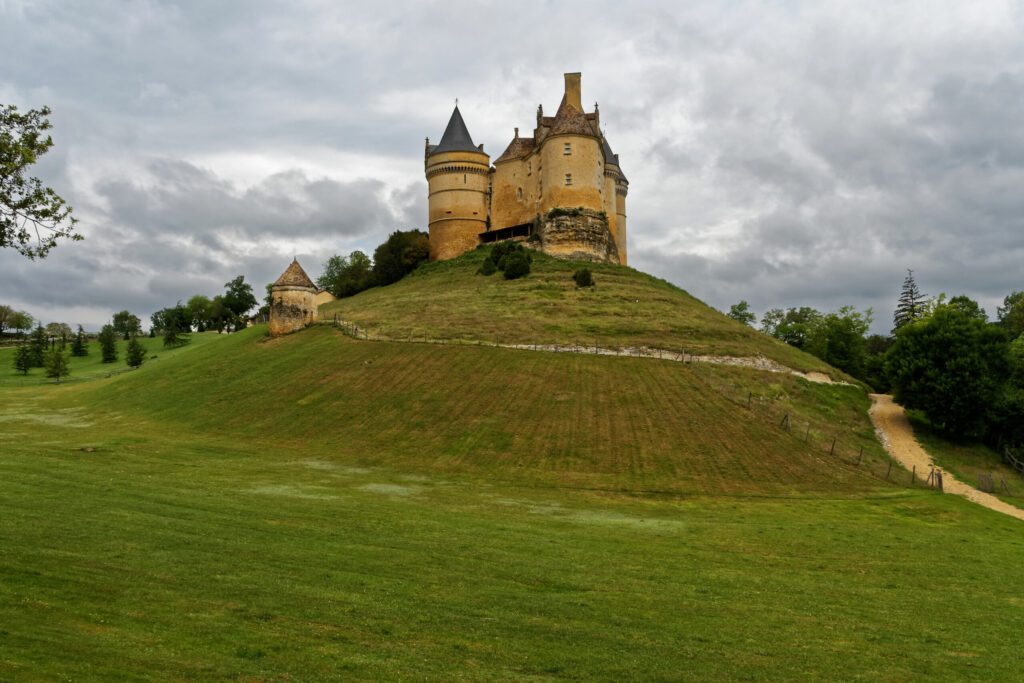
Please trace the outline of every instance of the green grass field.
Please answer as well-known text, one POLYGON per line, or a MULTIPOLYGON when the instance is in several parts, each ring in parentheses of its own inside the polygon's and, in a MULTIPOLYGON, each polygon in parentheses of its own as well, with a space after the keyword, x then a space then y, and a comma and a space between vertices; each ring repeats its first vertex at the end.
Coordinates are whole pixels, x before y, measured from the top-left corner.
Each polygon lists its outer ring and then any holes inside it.
POLYGON ((582 265, 536 253, 530 275, 519 280, 507 281, 498 273, 487 278, 476 274, 488 251, 479 249, 452 260, 428 263, 396 284, 374 289, 321 306, 321 316, 328 320, 337 315, 381 335, 404 339, 410 337, 494 341, 502 343, 583 344, 614 348, 640 345, 700 355, 764 356, 795 369, 822 371, 840 379, 846 376, 815 358, 735 321, 709 307, 672 284, 630 268, 606 264, 585 264, 594 272, 595 287, 578 289, 570 276, 582 265))
POLYGON ((145 366, 137 372, 64 386, 0 387, 0 680, 348 680, 352 679, 507 680, 603 679, 742 680, 1011 680, 1019 677, 1024 538, 1018 522, 950 496, 883 480, 866 462, 859 468, 824 453, 821 439, 832 433, 880 466, 884 457, 868 439, 863 391, 743 369, 487 348, 358 342, 323 326, 269 342, 259 327, 145 366), (778 427, 779 410, 813 426, 817 439, 778 427))

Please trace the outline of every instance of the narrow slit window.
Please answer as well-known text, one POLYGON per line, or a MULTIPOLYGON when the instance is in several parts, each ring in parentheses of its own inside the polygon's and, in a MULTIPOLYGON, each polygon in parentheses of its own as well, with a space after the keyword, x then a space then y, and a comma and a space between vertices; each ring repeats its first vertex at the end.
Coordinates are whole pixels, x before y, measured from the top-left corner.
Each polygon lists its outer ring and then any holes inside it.
POLYGON ((566 175, 565 173, 565 185, 570 187, 573 183, 572 182, 572 175, 571 173, 567 173, 566 175))
POLYGON ((520 201, 524 200, 523 199, 523 191, 521 187, 517 189, 517 199, 520 201))
POLYGON ((563 154, 566 155, 571 155, 572 151, 571 150, 571 143, 564 143, 563 150, 563 154))

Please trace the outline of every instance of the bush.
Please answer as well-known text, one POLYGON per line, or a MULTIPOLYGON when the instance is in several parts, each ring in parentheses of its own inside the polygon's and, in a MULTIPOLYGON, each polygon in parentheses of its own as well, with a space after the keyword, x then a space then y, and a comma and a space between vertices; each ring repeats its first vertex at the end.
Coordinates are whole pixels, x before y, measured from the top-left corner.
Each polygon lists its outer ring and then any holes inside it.
POLYGON ((485 276, 489 276, 493 274, 497 271, 497 267, 495 263, 489 255, 483 262, 477 273, 485 276))
POLYGON ((594 285, 594 282, 592 274, 589 268, 584 267, 575 272, 572 277, 578 287, 590 287, 594 285))
POLYGON ((61 378, 68 375, 70 371, 68 365, 68 358, 65 352, 61 348, 56 348, 46 353, 45 358, 45 366, 46 376, 55 379, 58 383, 61 378))
POLYGON ((127 363, 130 367, 137 368, 141 366, 145 359, 146 352, 144 348, 137 338, 132 337, 127 346, 126 359, 127 363))
POLYGON ((507 254, 503 259, 504 265, 504 276, 506 280, 518 279, 530 273, 530 260, 528 254, 522 251, 507 254))

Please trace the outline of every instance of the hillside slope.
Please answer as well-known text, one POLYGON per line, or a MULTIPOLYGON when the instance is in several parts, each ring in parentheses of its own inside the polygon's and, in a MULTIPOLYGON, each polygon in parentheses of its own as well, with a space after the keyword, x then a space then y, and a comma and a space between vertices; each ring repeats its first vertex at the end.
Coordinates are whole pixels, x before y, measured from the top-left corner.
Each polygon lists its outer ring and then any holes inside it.
POLYGON ((485 340, 503 343, 580 344, 614 347, 648 346, 699 355, 764 356, 795 369, 821 371, 838 378, 843 375, 820 360, 735 321, 708 306, 672 284, 630 268, 604 264, 579 264, 535 253, 532 272, 522 280, 506 281, 500 273, 487 277, 476 274, 488 251, 479 249, 452 260, 426 264, 400 282, 323 305, 321 315, 326 321, 338 317, 391 338, 428 337, 435 339, 485 340), (578 289, 570 276, 583 265, 594 271, 595 287, 578 289))
MULTIPOLYGON (((85 398, 92 407, 187 429, 225 434, 279 448, 338 452, 366 464, 473 473, 553 484, 627 491, 654 490, 709 494, 728 493, 865 490, 880 485, 878 479, 829 459, 817 448, 732 399, 751 382, 768 381, 777 395, 811 390, 799 402, 827 407, 826 391, 850 409, 833 429, 846 431, 845 439, 866 438, 869 457, 873 455, 870 430, 857 402, 862 392, 856 387, 815 387, 791 377, 788 392, 777 375, 746 370, 700 368, 649 359, 584 356, 489 348, 355 341, 324 325, 279 339, 266 339, 264 328, 254 328, 215 345, 195 350, 187 358, 91 388, 85 398)), ((821 425, 838 418, 821 414, 821 425)))

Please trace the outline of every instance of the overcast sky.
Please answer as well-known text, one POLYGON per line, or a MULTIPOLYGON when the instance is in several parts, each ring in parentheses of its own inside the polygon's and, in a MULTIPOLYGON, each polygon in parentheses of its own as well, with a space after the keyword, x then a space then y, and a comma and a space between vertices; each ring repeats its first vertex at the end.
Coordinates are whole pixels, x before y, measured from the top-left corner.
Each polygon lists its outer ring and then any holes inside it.
POLYGON ((531 130, 538 103, 553 113, 562 94, 562 72, 582 71, 584 103, 600 102, 603 125, 629 179, 629 264, 670 280, 718 309, 745 298, 759 315, 773 306, 874 307, 877 331, 886 332, 906 268, 913 268, 925 293, 969 294, 994 317, 996 304, 1013 289, 1024 289, 1024 6, 1018 2, 535 2, 137 2, 0 0, 0 103, 53 108, 55 146, 36 171, 73 205, 86 241, 61 245, 44 261, 29 262, 8 249, 0 252, 0 300, 41 317, 94 328, 125 307, 141 316, 197 293, 213 295, 240 273, 261 292, 296 255, 314 278, 330 254, 371 249, 396 228, 426 228, 426 190, 422 162, 424 137, 439 139, 456 97, 473 138, 496 159, 516 127, 531 130))

